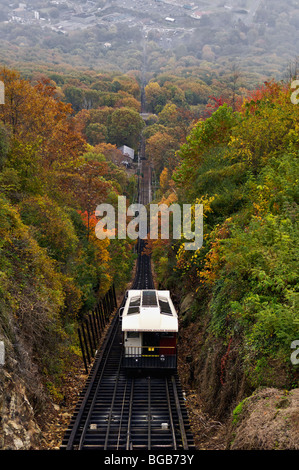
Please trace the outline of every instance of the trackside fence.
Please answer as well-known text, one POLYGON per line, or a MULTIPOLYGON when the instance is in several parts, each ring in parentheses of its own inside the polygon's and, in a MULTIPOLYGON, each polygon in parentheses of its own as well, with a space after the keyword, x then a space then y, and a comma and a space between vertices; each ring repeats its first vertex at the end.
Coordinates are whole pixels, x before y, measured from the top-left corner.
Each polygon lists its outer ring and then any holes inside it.
POLYGON ((105 327, 109 320, 112 313, 117 306, 115 287, 113 284, 103 298, 97 304, 93 311, 89 312, 87 316, 82 321, 78 329, 79 340, 86 373, 88 373, 88 367, 91 363, 99 346, 100 341, 105 327))

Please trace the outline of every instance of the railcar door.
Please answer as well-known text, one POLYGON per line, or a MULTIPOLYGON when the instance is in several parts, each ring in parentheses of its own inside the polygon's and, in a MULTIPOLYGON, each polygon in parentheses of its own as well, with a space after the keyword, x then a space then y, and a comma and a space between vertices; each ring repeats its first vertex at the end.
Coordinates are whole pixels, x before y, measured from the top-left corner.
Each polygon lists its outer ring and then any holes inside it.
POLYGON ((143 335, 143 355, 146 356, 154 356, 159 354, 160 334, 156 332, 144 332, 143 335))
POLYGON ((174 332, 162 332, 160 336, 160 347, 159 349, 160 355, 175 355, 176 353, 176 333, 174 332))

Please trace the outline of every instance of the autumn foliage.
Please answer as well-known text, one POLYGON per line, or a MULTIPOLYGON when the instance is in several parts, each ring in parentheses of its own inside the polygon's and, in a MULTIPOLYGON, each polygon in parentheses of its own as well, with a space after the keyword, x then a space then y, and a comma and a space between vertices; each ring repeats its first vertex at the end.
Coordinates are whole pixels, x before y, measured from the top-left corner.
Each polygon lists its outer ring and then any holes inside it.
POLYGON ((194 252, 184 250, 184 240, 174 241, 163 248, 163 256, 159 246, 152 248, 159 282, 177 293, 178 298, 189 292, 196 296, 192 307, 192 320, 206 327, 200 332, 207 339, 201 354, 210 354, 205 345, 214 344, 215 339, 223 345, 223 355, 219 364, 220 386, 225 386, 229 375, 228 363, 234 344, 238 345, 238 359, 250 387, 265 386, 278 386, 283 383, 285 387, 292 387, 296 380, 296 369, 290 365, 290 344, 299 335, 298 324, 298 202, 298 143, 299 106, 294 105, 290 98, 291 90, 286 84, 270 81, 248 94, 246 99, 234 110, 227 102, 216 100, 211 114, 195 123, 185 142, 176 153, 179 162, 172 174, 173 188, 169 184, 166 169, 161 174, 160 195, 161 199, 173 192, 178 196, 178 203, 204 203, 204 243, 201 249, 194 252))
MULTIPOLYGON (((41 75, 30 80, 23 78, 17 71, 1 68, 0 78, 5 84, 5 105, 0 105, 0 230, 1 234, 0 251, 0 309, 7 322, 23 332, 23 338, 32 354, 39 358, 39 366, 48 369, 53 368, 55 361, 59 362, 60 352, 76 343, 77 338, 74 334, 76 322, 89 311, 114 283, 120 289, 130 276, 133 260, 133 248, 126 240, 117 245, 109 240, 98 240, 95 234, 96 219, 95 212, 97 205, 104 201, 115 203, 118 194, 125 194, 131 199, 134 185, 120 164, 119 152, 114 145, 104 142, 99 143, 97 148, 89 144, 85 134, 90 109, 76 115, 71 104, 66 102, 64 93, 49 79, 41 75), (57 354, 53 356, 53 349, 57 349, 57 354)), ((119 96, 118 106, 128 105, 136 107, 135 98, 127 92, 119 96)), ((134 81, 129 80, 122 83, 129 90, 134 81)))

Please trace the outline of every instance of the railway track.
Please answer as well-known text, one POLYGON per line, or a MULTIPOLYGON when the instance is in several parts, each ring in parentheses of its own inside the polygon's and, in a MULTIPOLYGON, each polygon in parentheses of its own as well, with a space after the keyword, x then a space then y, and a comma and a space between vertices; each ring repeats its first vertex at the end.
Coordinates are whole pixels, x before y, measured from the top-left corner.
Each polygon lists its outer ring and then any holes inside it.
MULTIPOLYGON (((122 337, 118 311, 111 324, 101 350, 97 352, 94 363, 84 389, 81 394, 74 413, 61 445, 61 450, 185 450, 194 449, 193 439, 190 429, 188 419, 178 375, 172 372, 162 374, 158 372, 149 374, 129 373, 121 368, 122 358, 122 337)), ((144 241, 138 240, 138 257, 135 277, 131 289, 154 289, 150 263, 150 258, 142 253, 144 241)), ((146 187, 150 182, 147 175, 142 186, 141 197, 142 203, 147 203, 149 191, 146 187)), ((119 308, 123 306, 125 302, 124 298, 119 308)))

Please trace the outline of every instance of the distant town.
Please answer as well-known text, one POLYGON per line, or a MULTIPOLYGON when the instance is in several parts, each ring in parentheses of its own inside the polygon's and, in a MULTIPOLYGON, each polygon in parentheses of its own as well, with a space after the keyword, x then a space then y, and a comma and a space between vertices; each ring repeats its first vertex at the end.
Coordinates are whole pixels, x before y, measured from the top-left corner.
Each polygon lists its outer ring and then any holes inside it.
POLYGON ((237 6, 248 2, 229 1, 222 4, 216 1, 203 2, 205 1, 186 3, 175 0, 136 0, 86 1, 86 3, 66 0, 59 0, 45 1, 41 0, 28 3, 11 3, 6 6, 0 18, 1 22, 33 25, 38 24, 43 28, 48 28, 60 34, 66 34, 71 31, 88 28, 100 24, 114 24, 125 23, 130 26, 140 26, 144 30, 150 30, 156 27, 164 29, 170 28, 175 29, 198 26, 196 22, 207 16, 214 15, 222 11, 229 12, 234 16, 236 21, 241 20, 245 22, 252 21, 261 1, 251 0, 251 11, 237 6))
POLYGON ((22 62, 65 64, 82 67, 126 72, 137 70, 149 75, 166 70, 191 70, 209 68, 217 70, 223 66, 230 67, 232 63, 238 64, 250 80, 263 80, 268 76, 284 75, 289 63, 298 55, 299 15, 298 0, 290 0, 284 4, 279 0, 99 0, 33 0, 13 3, 9 0, 1 0, 0 21, 0 40, 4 46, 0 50, 0 60, 5 63, 22 62))

